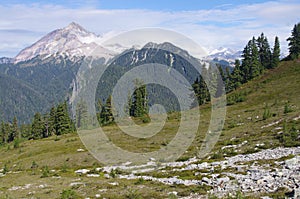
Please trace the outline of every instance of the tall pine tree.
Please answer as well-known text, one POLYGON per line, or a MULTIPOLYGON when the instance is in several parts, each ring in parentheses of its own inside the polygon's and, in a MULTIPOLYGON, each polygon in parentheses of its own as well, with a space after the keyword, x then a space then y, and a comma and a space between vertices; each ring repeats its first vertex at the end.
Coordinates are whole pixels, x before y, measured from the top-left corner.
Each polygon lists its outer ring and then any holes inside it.
POLYGON ((241 65, 239 60, 235 60, 235 64, 234 64, 235 66, 233 71, 229 78, 230 78, 229 83, 228 90, 230 91, 238 88, 243 82, 243 75, 241 69, 241 65))
POLYGON ((16 117, 14 117, 13 120, 10 133, 9 132, 9 136, 8 141, 10 142, 14 140, 15 139, 19 138, 19 131, 18 122, 16 117))
POLYGON ((103 125, 108 125, 113 123, 114 121, 113 113, 112 96, 110 95, 107 99, 105 105, 101 107, 103 108, 102 109, 100 113, 100 124, 103 125))
POLYGON ((134 83, 135 83, 135 90, 131 99, 133 101, 129 102, 130 104, 130 108, 129 113, 130 111, 130 116, 137 117, 143 117, 148 115, 149 108, 148 107, 148 103, 147 94, 146 85, 143 84, 143 82, 137 79, 136 79, 134 83))
POLYGON ((250 60, 251 60, 250 64, 250 68, 249 73, 250 71, 249 78, 247 81, 254 78, 258 76, 262 73, 262 65, 259 59, 259 54, 258 49, 256 43, 255 37, 253 37, 251 41, 251 53, 250 60))
POLYGON ((273 51, 272 56, 271 68, 273 68, 277 67, 280 61, 280 45, 278 37, 276 36, 275 38, 274 47, 273 51))
POLYGON ((261 64, 263 69, 267 69, 271 68, 271 55, 272 55, 269 43, 268 42, 267 38, 262 32, 259 38, 258 36, 257 42, 257 46, 259 55, 259 60, 261 64))
POLYGON ((42 138, 42 137, 44 130, 44 122, 43 122, 41 114, 38 111, 34 116, 31 129, 31 137, 29 138, 38 139, 42 138))
POLYGON ((72 128, 72 124, 70 119, 66 102, 59 104, 57 108, 56 115, 56 135, 60 135, 64 134, 69 133, 73 130, 72 128))
POLYGON ((290 36, 287 40, 289 43, 289 58, 293 60, 299 58, 300 52, 300 23, 296 24, 295 24, 293 29, 292 31, 291 38, 290 36))

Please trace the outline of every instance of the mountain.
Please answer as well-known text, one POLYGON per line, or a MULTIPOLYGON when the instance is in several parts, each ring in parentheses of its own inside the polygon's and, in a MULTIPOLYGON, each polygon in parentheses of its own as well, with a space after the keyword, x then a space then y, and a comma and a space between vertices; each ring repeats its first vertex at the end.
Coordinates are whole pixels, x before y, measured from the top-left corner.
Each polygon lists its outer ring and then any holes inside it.
POLYGON ((42 111, 42 108, 45 103, 46 99, 37 91, 25 82, 6 75, 0 73, 0 87, 5 89, 1 89, 0 96, 0 120, 11 121, 15 115, 23 121, 30 122, 32 116, 35 112, 42 111))
POLYGON ((95 49, 101 48, 102 51, 101 56, 107 58, 111 58, 115 53, 109 50, 102 47, 97 43, 101 38, 93 33, 86 31, 83 27, 73 22, 66 27, 62 29, 58 29, 51 32, 39 40, 37 42, 21 51, 14 59, 14 63, 18 63, 23 61, 27 61, 38 56, 44 58, 51 56, 65 56, 73 59, 77 57, 88 56, 95 49))
POLYGON ((13 60, 13 58, 3 57, 1 58, 0 59, 0 64, 6 64, 13 63, 14 58, 13 60))
POLYGON ((205 59, 211 61, 212 61, 221 65, 228 66, 229 66, 233 67, 234 65, 235 60, 238 59, 240 60, 241 59, 242 51, 236 51, 229 48, 221 47, 220 48, 212 50, 209 54, 205 59))
POLYGON ((214 59, 216 58, 220 60, 222 59, 227 60, 231 60, 240 59, 242 54, 242 51, 236 51, 229 48, 221 47, 220 48, 213 50, 210 52, 208 57, 214 59))
MULTIPOLYGON (((167 66, 176 70, 184 76, 191 85, 200 74, 193 66, 198 65, 200 69, 205 62, 191 56, 187 51, 167 42, 158 44, 151 42, 151 41, 142 47, 125 48, 124 46, 117 44, 103 47, 101 44, 102 37, 88 31, 76 23, 72 22, 67 27, 55 30, 46 35, 30 46, 24 49, 14 59, 2 58, 0 65, 0 74, 10 79, 11 84, 15 86, 18 94, 13 96, 0 94, 0 113, 3 113, 3 120, 9 120, 15 116, 17 116, 20 122, 29 122, 33 115, 33 111, 23 115, 22 108, 24 106, 31 110, 42 112, 49 109, 59 102, 66 100, 71 103, 73 99, 72 94, 76 89, 80 89, 79 80, 80 76, 79 72, 86 72, 88 79, 96 75, 98 70, 104 67, 108 67, 98 84, 97 97, 104 102, 111 92, 111 88, 123 74, 138 65, 147 64, 159 63, 167 66), (86 58, 91 56, 97 65, 94 69, 88 65, 83 71, 79 71, 86 58), (22 90, 26 93, 26 96, 40 96, 32 98, 27 97, 23 98, 22 90), (26 85, 27 90, 21 86, 22 84, 26 85), (7 103, 10 101, 14 101, 14 103, 7 103)), ((171 111, 178 109, 178 103, 175 99, 167 104, 168 99, 175 98, 170 91, 162 87, 155 93, 155 88, 150 86, 146 88, 149 89, 149 100, 150 104, 159 103, 166 104, 167 110, 171 111), (156 99, 162 99, 158 103, 156 99), (163 94, 160 98, 157 96, 163 94)), ((3 81, 0 85, 1 89, 9 88, 3 81)), ((154 71, 159 74, 162 71, 154 71)))
MULTIPOLYGON (((201 72, 203 66, 203 62, 193 57, 186 51, 168 42, 158 44, 150 42, 139 49, 132 48, 115 57, 111 63, 107 67, 100 79, 96 91, 96 98, 101 100, 103 104, 112 92, 114 87, 122 76, 137 66, 141 66, 147 64, 148 69, 145 71, 138 74, 142 77, 145 77, 149 74, 163 74, 166 72, 175 79, 183 84, 176 74, 171 71, 171 69, 175 70, 179 73, 192 85, 196 79, 200 76, 200 72, 196 68, 197 66, 201 72), (153 67, 153 63, 163 65, 168 67, 167 72, 162 68, 153 67)), ((157 104, 162 104, 168 112, 174 111, 180 109, 178 102, 178 100, 170 90, 158 84, 147 84, 148 101, 150 105, 157 104)), ((164 82, 169 81, 168 75, 156 75, 160 77, 159 81, 164 82)), ((189 84, 184 86, 189 87, 189 84)))
POLYGON ((58 57, 50 57, 46 59, 41 59, 40 57, 36 57, 30 60, 17 63, 18 64, 0 64, 0 73, 2 80, 0 83, 1 92, 0 97, 0 113, 3 114, 2 120, 10 120, 15 116, 17 116, 20 122, 29 122, 35 112, 43 112, 49 109, 57 103, 68 99, 72 90, 71 89, 72 82, 75 78, 82 59, 75 62, 62 56, 58 57), (25 108, 27 111, 23 112, 25 108))

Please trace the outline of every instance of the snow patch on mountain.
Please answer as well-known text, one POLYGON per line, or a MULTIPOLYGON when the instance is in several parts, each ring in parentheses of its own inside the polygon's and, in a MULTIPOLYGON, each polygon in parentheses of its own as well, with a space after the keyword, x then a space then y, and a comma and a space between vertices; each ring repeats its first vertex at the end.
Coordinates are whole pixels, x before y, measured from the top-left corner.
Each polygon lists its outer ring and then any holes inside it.
POLYGON ((204 59, 218 63, 227 65, 234 66, 234 63, 236 59, 241 59, 242 51, 236 51, 232 49, 223 47, 219 47, 221 48, 215 49, 210 51, 208 56, 204 59))
POLYGON ((17 63, 23 61, 29 60, 37 56, 46 57, 58 55, 66 55, 72 58, 73 57, 90 56, 92 52, 93 55, 99 57, 103 57, 106 59, 113 57, 117 53, 102 47, 98 42, 102 39, 93 33, 87 31, 79 25, 73 22, 66 27, 62 29, 58 29, 51 32, 32 45, 28 47, 23 50, 14 58, 14 62, 17 63), (95 55, 95 49, 98 49, 95 55))

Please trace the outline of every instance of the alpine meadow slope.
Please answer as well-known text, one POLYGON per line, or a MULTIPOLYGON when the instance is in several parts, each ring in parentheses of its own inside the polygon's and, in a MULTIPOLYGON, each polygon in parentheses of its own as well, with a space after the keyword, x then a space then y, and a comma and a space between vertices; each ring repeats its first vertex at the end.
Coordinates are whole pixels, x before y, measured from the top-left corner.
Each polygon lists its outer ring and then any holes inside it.
MULTIPOLYGON (((138 172, 134 168, 128 169, 124 165, 125 170, 117 168, 110 170, 94 159, 84 147, 76 134, 70 134, 38 140, 23 141, 17 146, 11 143, 1 147, 0 167, 3 168, 0 184, 1 195, 14 198, 27 197, 63 197, 64 192, 70 192, 78 198, 82 198, 99 196, 107 198, 139 197, 146 198, 165 198, 176 192, 177 197, 188 196, 192 193, 198 197, 207 196, 214 198, 217 193, 226 198, 230 197, 228 192, 217 191, 214 189, 225 186, 217 183, 222 180, 235 180, 234 176, 228 177, 228 173, 246 176, 247 167, 251 173, 254 166, 265 168, 269 165, 274 170, 281 171, 282 165, 275 163, 293 158, 296 154, 288 156, 274 155, 269 159, 245 162, 237 169, 215 164, 221 160, 225 160, 229 157, 234 157, 238 154, 245 154, 248 158, 251 153, 263 152, 269 148, 275 149, 281 146, 299 146, 300 112, 300 83, 299 79, 300 73, 300 60, 281 62, 277 68, 266 71, 263 75, 250 81, 226 96, 231 103, 227 107, 227 117, 222 134, 215 148, 206 158, 201 160, 191 159, 196 155, 203 138, 203 135, 207 129, 210 116, 210 104, 200 105, 201 115, 201 124, 196 138, 193 144, 185 154, 174 164, 169 163, 167 167, 160 163, 155 171, 145 169, 142 174, 136 173, 131 174, 139 176, 150 176, 157 180, 148 180, 136 178, 123 177, 132 172, 138 172), (200 169, 193 168, 195 164, 203 165, 210 164, 217 165, 212 172, 204 168, 200 169), (196 185, 172 184, 181 182, 181 180, 200 182, 196 185), (214 187, 208 183, 212 175, 219 176, 214 187), (294 131, 298 133, 296 139, 288 139, 294 131), (243 100, 235 101, 235 96, 243 95, 243 100), (176 164, 181 165, 181 161, 188 166, 186 171, 183 166, 175 166, 176 164), (264 112, 268 109, 270 113, 268 117, 264 117, 264 112), (286 107, 290 108, 288 112, 286 107)), ((114 143, 126 150, 140 151, 147 147, 154 149, 164 145, 168 142, 168 137, 172 136, 175 127, 178 122, 178 115, 174 112, 169 119, 173 124, 164 129, 164 134, 160 134, 153 140, 149 141, 142 139, 129 140, 119 135, 117 127, 113 125, 105 127, 107 134, 114 143)), ((292 190, 276 186, 274 193, 261 190, 257 191, 238 192, 244 188, 238 186, 235 191, 230 191, 232 196, 250 198, 259 198, 266 196, 282 198, 292 190)), ((260 155, 251 155, 259 159, 260 155)))

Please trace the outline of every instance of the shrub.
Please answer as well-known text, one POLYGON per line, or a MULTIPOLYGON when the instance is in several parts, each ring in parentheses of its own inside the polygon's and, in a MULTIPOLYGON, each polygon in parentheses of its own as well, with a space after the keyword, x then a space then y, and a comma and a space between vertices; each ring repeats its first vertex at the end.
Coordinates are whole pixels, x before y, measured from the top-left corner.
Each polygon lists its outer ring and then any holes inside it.
POLYGON ((272 113, 271 115, 269 108, 267 106, 264 110, 263 116, 263 120, 265 120, 271 117, 272 113))
POLYGON ((7 164, 5 164, 3 170, 3 174, 6 174, 9 170, 7 166, 7 164))
POLYGON ((292 109, 288 103, 286 103, 284 107, 284 114, 286 114, 292 112, 292 109))
POLYGON ((299 131, 295 126, 294 124, 290 129, 288 128, 286 122, 283 127, 283 133, 278 136, 279 141, 286 147, 291 147, 300 146, 299 131))
POLYGON ((240 102, 244 102, 246 99, 246 92, 238 92, 240 93, 236 93, 231 95, 227 98, 227 105, 232 105, 240 102))
POLYGON ((80 198, 75 191, 71 189, 66 189, 68 190, 63 190, 61 194, 61 199, 76 199, 80 198))
POLYGON ((224 157, 222 152, 221 151, 214 153, 211 157, 211 159, 222 159, 224 157))
POLYGON ((13 144, 14 148, 19 148, 20 146, 20 139, 15 139, 13 144))
POLYGON ((50 172, 49 171, 48 166, 44 166, 42 169, 42 174, 41 178, 49 177, 50 172))

